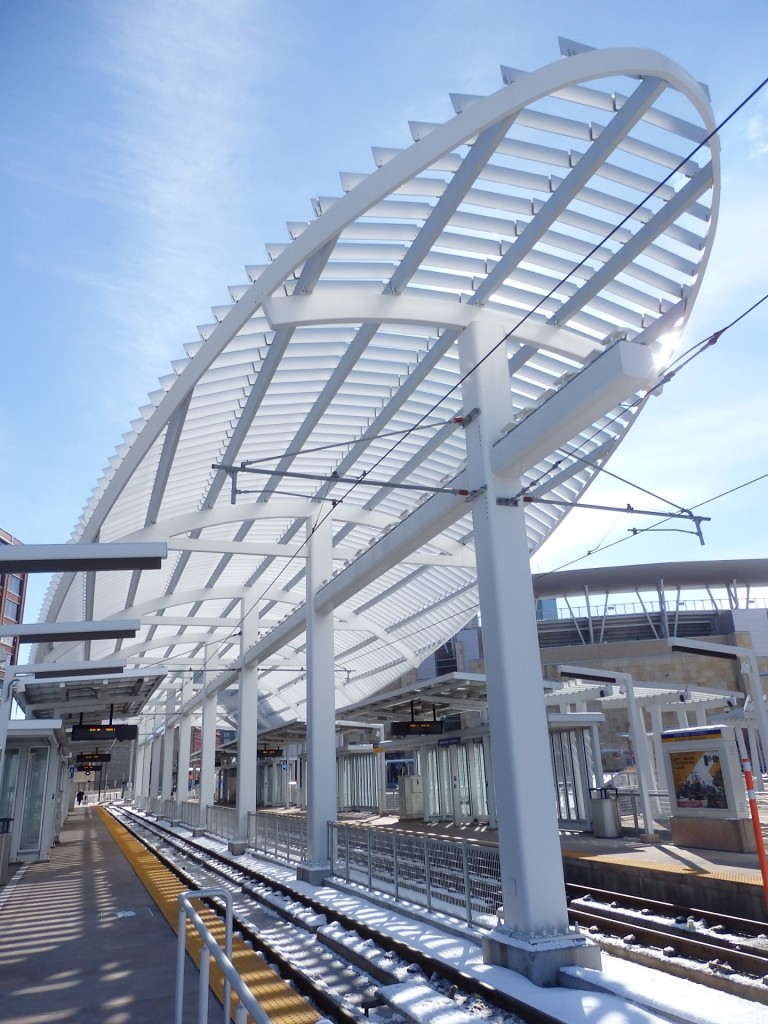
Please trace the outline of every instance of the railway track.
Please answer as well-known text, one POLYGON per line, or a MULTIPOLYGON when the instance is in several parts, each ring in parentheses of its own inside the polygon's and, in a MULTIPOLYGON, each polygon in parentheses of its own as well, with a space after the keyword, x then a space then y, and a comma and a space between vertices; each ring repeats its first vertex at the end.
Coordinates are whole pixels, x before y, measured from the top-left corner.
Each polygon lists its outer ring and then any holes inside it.
POLYGON ((768 1005, 768 927, 765 923, 587 887, 568 884, 570 921, 586 929, 607 952, 640 962, 659 961, 658 968, 708 984, 721 990, 743 995, 768 1005))
MULTIPOLYGON (((297 890, 293 885, 265 875, 249 864, 233 864, 231 857, 126 810, 112 811, 116 818, 148 849, 191 888, 228 887, 233 894, 235 930, 326 1017, 343 1024, 364 1021, 372 1010, 390 1010, 382 990, 405 983, 419 986, 426 999, 432 998, 436 1012, 442 1008, 482 1017, 484 1024, 564 1024, 561 1020, 503 993, 403 942, 383 934, 297 890)), ((215 899, 208 902, 217 909, 215 899)))
MULTIPOLYGON (((237 860, 206 841, 197 841, 125 808, 112 813, 192 889, 227 884, 235 897, 236 930, 327 1017, 345 1024, 365 1019, 369 1012, 385 1005, 382 989, 407 983, 422 985, 434 994, 434 999, 483 1017, 485 1024, 556 1024, 556 1019, 408 945, 367 926, 299 890, 290 876, 281 881, 273 870, 263 874, 255 863, 237 860)), ((568 887, 570 918, 608 953, 768 1005, 768 941, 762 933, 768 926, 641 899, 572 885, 568 887)))

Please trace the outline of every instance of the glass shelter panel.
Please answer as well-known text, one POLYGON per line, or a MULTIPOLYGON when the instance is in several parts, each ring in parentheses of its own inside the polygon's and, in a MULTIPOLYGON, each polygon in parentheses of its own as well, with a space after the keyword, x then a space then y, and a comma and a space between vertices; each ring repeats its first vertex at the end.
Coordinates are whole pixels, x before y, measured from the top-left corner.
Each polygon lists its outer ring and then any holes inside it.
POLYGON ((559 819, 562 827, 577 824, 584 825, 588 820, 587 798, 588 794, 588 784, 586 776, 586 764, 585 731, 574 729, 550 733, 550 740, 555 787, 559 819))
POLYGON ((0 817, 13 817, 16 800, 16 792, 18 783, 20 752, 18 748, 10 748, 6 750, 2 782, 0 789, 0 817))
POLYGON ((45 746, 29 748, 26 784, 19 847, 19 852, 32 852, 39 850, 43 815, 43 810, 49 754, 49 748, 45 746))

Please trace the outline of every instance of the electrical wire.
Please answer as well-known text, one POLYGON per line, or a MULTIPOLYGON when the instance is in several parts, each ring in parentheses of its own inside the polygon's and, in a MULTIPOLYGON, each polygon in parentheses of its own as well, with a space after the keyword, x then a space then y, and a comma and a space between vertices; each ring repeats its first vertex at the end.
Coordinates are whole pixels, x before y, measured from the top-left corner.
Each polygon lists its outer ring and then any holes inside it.
MULTIPOLYGON (((599 250, 705 146, 768 84, 768 77, 754 89, 721 121, 649 192, 545 294, 518 321, 475 365, 468 370, 426 411, 410 427, 403 431, 398 440, 368 468, 368 474, 384 461, 411 433, 424 428, 425 421, 438 408, 512 336, 549 299, 599 250)), ((307 536, 297 551, 293 553, 282 567, 275 580, 271 581, 256 603, 256 607, 309 541, 307 536)), ((722 333, 749 313, 768 297, 767 294, 720 332, 708 339, 707 344, 713 344, 722 333)), ((333 510, 329 509, 319 517, 310 532, 310 537, 333 510)), ((334 503, 345 500, 362 481, 351 482, 342 498, 334 503)), ((241 628, 246 616, 241 616, 236 628, 241 628)), ((649 391, 638 401, 644 401, 651 392, 649 391)), ((687 363, 683 362, 673 373, 677 372, 687 363)), ((227 639, 217 642, 225 643, 227 639)))

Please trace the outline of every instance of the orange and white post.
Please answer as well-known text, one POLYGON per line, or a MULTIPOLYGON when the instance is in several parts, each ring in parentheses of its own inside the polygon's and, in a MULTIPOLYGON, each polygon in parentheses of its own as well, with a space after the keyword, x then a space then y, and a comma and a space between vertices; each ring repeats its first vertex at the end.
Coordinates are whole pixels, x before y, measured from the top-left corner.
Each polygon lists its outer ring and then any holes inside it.
POLYGON ((742 761, 749 804, 763 884, 764 896, 768 907, 768 864, 755 794, 754 783, 750 761, 748 757, 743 757, 742 761))

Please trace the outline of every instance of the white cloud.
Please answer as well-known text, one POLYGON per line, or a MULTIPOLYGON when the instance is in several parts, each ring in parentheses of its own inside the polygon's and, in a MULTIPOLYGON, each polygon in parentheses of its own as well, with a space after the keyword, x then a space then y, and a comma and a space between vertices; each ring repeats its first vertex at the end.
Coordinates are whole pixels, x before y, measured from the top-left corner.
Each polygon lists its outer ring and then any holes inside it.
POLYGON ((747 138, 752 145, 752 155, 762 155, 768 153, 768 120, 762 113, 749 119, 747 123, 747 138))

